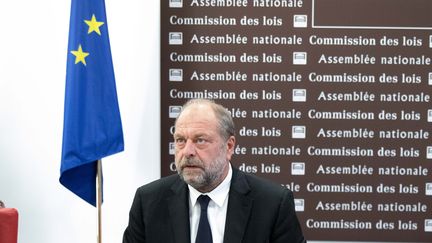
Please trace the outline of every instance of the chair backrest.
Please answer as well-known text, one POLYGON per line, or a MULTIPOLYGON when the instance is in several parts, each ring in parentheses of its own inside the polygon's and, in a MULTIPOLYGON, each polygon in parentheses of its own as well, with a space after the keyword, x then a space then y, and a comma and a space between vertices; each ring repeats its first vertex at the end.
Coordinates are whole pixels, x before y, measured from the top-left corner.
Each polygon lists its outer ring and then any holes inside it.
POLYGON ((0 208, 0 242, 3 243, 17 243, 18 235, 18 211, 14 208, 0 208))

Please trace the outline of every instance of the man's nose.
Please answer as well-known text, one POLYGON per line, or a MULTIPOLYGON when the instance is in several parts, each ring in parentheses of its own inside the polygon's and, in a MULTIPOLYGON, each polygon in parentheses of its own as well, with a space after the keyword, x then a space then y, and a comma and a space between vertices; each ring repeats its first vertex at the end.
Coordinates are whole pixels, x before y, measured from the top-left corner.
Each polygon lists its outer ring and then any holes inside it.
POLYGON ((192 140, 188 139, 186 142, 185 146, 183 150, 184 154, 184 156, 189 157, 187 158, 195 156, 196 152, 196 149, 195 144, 192 140))

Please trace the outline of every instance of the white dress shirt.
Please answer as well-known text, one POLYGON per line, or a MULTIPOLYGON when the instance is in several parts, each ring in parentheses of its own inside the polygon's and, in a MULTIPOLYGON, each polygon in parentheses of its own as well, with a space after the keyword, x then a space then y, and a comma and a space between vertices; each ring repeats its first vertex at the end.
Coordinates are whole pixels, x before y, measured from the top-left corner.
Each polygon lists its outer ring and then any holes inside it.
MULTIPOLYGON (((225 224, 227 211, 229 190, 231 182, 232 175, 232 171, 231 164, 229 164, 229 170, 227 175, 223 182, 210 192, 204 194, 209 196, 211 199, 209 203, 207 211, 208 215, 209 224, 211 228, 212 234, 213 243, 223 243, 224 232, 225 228, 225 224)), ((197 201, 197 199, 202 193, 198 191, 194 188, 188 184, 189 192, 189 207, 190 227, 191 243, 195 243, 196 236, 197 234, 200 216, 200 205, 197 201)))

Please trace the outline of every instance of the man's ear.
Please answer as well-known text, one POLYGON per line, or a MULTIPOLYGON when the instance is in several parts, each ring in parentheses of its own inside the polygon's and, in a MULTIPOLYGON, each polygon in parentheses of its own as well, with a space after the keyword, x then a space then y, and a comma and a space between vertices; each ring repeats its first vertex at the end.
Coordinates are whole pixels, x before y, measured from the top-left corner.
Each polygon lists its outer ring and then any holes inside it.
POLYGON ((227 160, 230 161, 232 156, 234 152, 236 141, 235 136, 230 136, 228 139, 226 145, 227 143, 227 160))

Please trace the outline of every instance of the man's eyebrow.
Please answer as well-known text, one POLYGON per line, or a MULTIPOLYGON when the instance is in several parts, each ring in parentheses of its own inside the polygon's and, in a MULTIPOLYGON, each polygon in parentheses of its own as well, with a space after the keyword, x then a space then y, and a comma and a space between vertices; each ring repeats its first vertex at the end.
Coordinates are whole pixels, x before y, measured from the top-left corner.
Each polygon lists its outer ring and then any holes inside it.
POLYGON ((174 133, 173 135, 174 137, 178 138, 185 137, 183 135, 178 133, 174 133))
POLYGON ((198 133, 193 136, 196 137, 206 137, 209 135, 203 132, 202 133, 198 133))
MULTIPOLYGON (((193 134, 190 138, 194 139, 196 138, 205 137, 209 137, 209 135, 208 134, 204 132, 200 132, 200 133, 193 134)), ((175 132, 173 136, 177 138, 183 138, 186 137, 182 134, 176 133, 175 132)))

